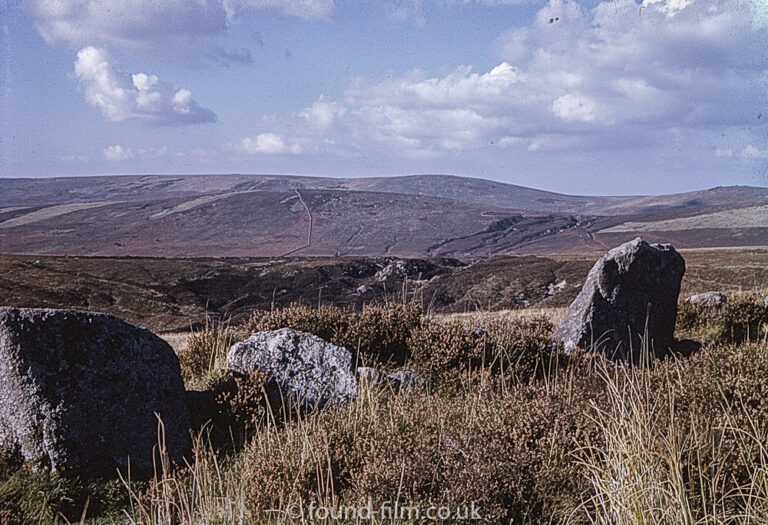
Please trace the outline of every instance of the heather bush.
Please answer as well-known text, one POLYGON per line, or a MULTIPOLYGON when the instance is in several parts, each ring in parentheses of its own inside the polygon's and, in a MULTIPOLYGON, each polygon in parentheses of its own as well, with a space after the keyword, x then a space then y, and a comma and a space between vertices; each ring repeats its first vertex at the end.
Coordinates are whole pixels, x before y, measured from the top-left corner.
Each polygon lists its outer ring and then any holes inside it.
POLYGON ((729 342, 751 341, 761 338, 765 333, 766 323, 768 323, 768 312, 761 297, 753 294, 749 294, 728 302, 723 309, 723 336, 721 340, 729 342))
POLYGON ((332 339, 335 344, 342 346, 357 354, 363 362, 402 364, 411 356, 407 340, 413 332, 419 330, 422 324, 422 315, 420 309, 413 306, 397 304, 382 306, 368 305, 359 313, 347 315, 344 324, 338 325, 332 339))
POLYGON ((202 330, 191 333, 187 339, 187 348, 179 354, 179 359, 182 375, 188 388, 208 388, 217 381, 226 369, 226 358, 230 347, 239 340, 244 339, 244 333, 240 330, 228 327, 224 324, 207 324, 202 330))
POLYGON ((417 331, 411 334, 408 343, 412 353, 413 364, 418 370, 433 375, 438 378, 446 378, 454 375, 460 371, 479 369, 483 364, 486 343, 482 333, 467 327, 459 322, 440 323, 432 321, 426 323, 417 331))
POLYGON ((311 333, 327 341, 332 342, 334 334, 338 333, 339 329, 347 323, 345 317, 349 314, 345 310, 328 306, 323 306, 317 309, 312 308, 303 304, 295 303, 286 308, 255 312, 245 326, 251 332, 271 331, 287 327, 299 331, 311 333))
POLYGON ((210 425, 211 438, 214 444, 221 448, 230 445, 236 450, 240 449, 258 429, 267 417, 273 415, 274 411, 279 411, 279 407, 273 407, 270 403, 267 391, 269 381, 266 375, 258 370, 248 376, 223 376, 213 387, 211 391, 213 403, 212 408, 209 412, 209 419, 206 423, 210 425))
POLYGON ((733 294, 721 309, 712 309, 705 306, 686 302, 680 303, 678 307, 677 329, 679 333, 689 337, 714 343, 736 343, 744 341, 754 341, 766 336, 766 327, 768 323, 768 315, 762 298, 755 294, 733 294))
POLYGON ((396 501, 409 505, 469 505, 474 501, 486 523, 513 522, 541 522, 540 517, 563 514, 581 501, 583 488, 578 476, 578 465, 570 458, 575 443, 591 441, 596 434, 595 427, 589 416, 586 396, 576 399, 561 395, 550 396, 523 387, 504 396, 490 387, 468 390, 454 397, 433 395, 411 396, 383 396, 370 392, 364 393, 364 404, 328 411, 255 436, 244 457, 246 500, 253 516, 264 515, 265 509, 286 508, 291 504, 316 502, 327 505, 342 501, 347 505, 363 505, 372 497, 374 505, 396 501))
POLYGON ((409 343, 412 353, 414 366, 443 379, 465 372, 486 369, 506 377, 524 381, 549 372, 565 363, 566 359, 549 341, 554 325, 547 319, 541 316, 524 319, 477 318, 471 321, 452 321, 445 323, 432 320, 424 323, 420 329, 412 333, 409 343))
POLYGON ((287 327, 296 330, 311 333, 329 342, 346 348, 352 352, 356 362, 369 364, 404 363, 410 355, 407 343, 410 334, 421 326, 421 310, 414 306, 398 304, 365 306, 361 312, 353 312, 333 307, 325 306, 315 309, 299 304, 295 304, 283 309, 255 312, 246 326, 251 332, 269 331, 287 327))

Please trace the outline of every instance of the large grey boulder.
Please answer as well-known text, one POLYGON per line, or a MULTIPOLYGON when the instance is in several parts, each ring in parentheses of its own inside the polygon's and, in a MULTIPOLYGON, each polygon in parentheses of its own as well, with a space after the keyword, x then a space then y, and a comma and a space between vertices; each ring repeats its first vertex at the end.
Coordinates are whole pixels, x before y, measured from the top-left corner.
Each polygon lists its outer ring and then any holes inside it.
POLYGON ((344 348, 333 345, 312 334, 301 332, 288 328, 267 332, 260 332, 232 346, 228 354, 228 365, 231 373, 247 376, 261 369, 276 386, 283 398, 303 408, 316 408, 331 404, 343 404, 357 396, 358 384, 353 371, 351 353, 344 348))
POLYGON ((566 353, 578 348, 599 352, 611 359, 638 363, 654 356, 659 357, 667 354, 673 339, 680 285, 685 269, 684 259, 672 246, 664 244, 651 245, 638 238, 609 251, 593 266, 581 291, 568 310, 565 319, 552 337, 564 345, 566 353), (644 356, 643 347, 649 351, 644 356))
POLYGON ((189 443, 189 415, 178 360, 172 348, 164 341, 147 330, 130 325, 110 315, 67 310, 0 308, 0 443, 21 453, 22 457, 41 468, 70 473, 114 471, 114 467, 127 467, 129 460, 133 472, 151 471, 153 463, 153 454, 158 445, 158 415, 163 421, 166 448, 172 458, 180 460, 189 443))

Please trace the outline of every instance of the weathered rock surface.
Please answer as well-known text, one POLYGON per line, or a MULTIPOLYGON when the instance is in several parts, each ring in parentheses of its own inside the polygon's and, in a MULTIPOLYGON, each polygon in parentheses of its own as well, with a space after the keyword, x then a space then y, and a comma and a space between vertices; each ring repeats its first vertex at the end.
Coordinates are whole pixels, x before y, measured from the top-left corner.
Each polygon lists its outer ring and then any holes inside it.
POLYGON ((411 370, 400 370, 395 372, 391 373, 386 376, 388 380, 395 390, 396 392, 414 394, 423 391, 427 382, 425 377, 411 370))
POLYGON ((24 458, 40 467, 63 472, 99 472, 127 466, 129 457, 133 471, 151 470, 154 450, 158 443, 158 414, 164 423, 166 451, 175 459, 180 459, 189 442, 189 417, 178 359, 167 343, 147 330, 130 325, 110 315, 67 310, 0 308, 0 443, 18 450, 24 458))
POLYGON ((555 340, 563 343, 567 353, 578 347, 599 352, 614 360, 630 361, 636 364, 648 357, 643 355, 643 340, 647 341, 648 355, 659 357, 666 354, 672 342, 677 312, 677 303, 681 282, 685 269, 684 259, 672 246, 663 244, 651 245, 638 238, 609 251, 593 266, 581 291, 569 308, 566 317, 553 336, 555 340))
POLYGON ((714 291, 693 295, 687 298, 686 302, 696 305, 702 306, 712 310, 720 310, 727 302, 727 297, 725 293, 714 291))
POLYGON ((377 369, 372 367, 358 367, 356 371, 357 376, 360 381, 365 382, 373 386, 380 386, 386 382, 386 375, 381 372, 377 369))
POLYGON ((257 370, 263 371, 277 386, 282 396, 304 408, 320 407, 330 404, 342 404, 357 396, 358 384, 352 369, 352 355, 347 349, 329 343, 312 334, 285 328, 269 332, 260 332, 233 346, 228 353, 228 363, 230 371, 235 374, 248 375, 257 370))
POLYGON ((385 374, 374 368, 370 367, 357 367, 357 375, 360 380, 368 383, 373 386, 391 386, 395 392, 400 393, 415 394, 423 391, 426 386, 427 381, 425 377, 415 371, 407 370, 401 370, 385 374))

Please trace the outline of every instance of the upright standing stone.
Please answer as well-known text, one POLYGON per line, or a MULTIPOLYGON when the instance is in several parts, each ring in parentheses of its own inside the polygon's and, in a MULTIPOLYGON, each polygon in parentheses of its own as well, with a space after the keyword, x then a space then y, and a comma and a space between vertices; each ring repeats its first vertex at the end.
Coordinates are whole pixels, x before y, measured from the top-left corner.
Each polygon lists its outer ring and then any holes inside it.
POLYGON ((685 269, 684 259, 672 246, 664 244, 651 245, 638 238, 609 251, 593 266, 581 291, 569 308, 565 319, 552 337, 563 344, 566 351, 570 352, 577 347, 599 352, 614 360, 629 361, 638 364, 648 357, 666 355, 673 340, 680 286, 685 269), (649 355, 643 355, 646 348, 649 355))
POLYGON ((67 310, 0 308, 0 445, 16 449, 24 458, 42 468, 63 472, 114 472, 114 467, 127 467, 129 459, 133 471, 152 471, 154 450, 158 445, 158 414, 164 423, 166 449, 173 459, 180 459, 189 442, 189 415, 178 360, 174 352, 166 342, 148 331, 128 324, 110 315, 67 310))

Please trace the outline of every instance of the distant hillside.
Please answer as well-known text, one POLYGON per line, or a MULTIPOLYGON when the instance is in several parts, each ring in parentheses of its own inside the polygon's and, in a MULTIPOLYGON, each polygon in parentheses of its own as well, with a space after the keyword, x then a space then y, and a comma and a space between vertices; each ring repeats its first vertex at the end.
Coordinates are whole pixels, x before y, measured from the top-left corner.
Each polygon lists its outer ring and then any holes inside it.
POLYGON ((121 176, 30 179, 0 179, 0 207, 87 202, 152 200, 189 197, 206 194, 245 191, 289 191, 296 188, 303 189, 337 190, 396 193, 446 198, 470 203, 549 213, 604 215, 646 213, 668 209, 698 207, 768 201, 768 188, 732 186, 679 194, 656 196, 571 196, 481 179, 441 175, 422 175, 370 178, 334 178, 231 174, 233 175, 121 176))
POLYGON ((205 257, 350 256, 451 257, 465 260, 497 254, 544 254, 603 250, 640 235, 651 241, 670 242, 681 248, 768 245, 768 188, 728 187, 677 195, 646 197, 574 197, 476 179, 436 176, 354 179, 316 179, 305 177, 214 175, 167 177, 154 176, 39 179, 0 179, 0 253, 119 256, 205 257))
POLYGON ((457 238, 464 238, 515 221, 524 224, 526 230, 542 231, 558 227, 569 221, 559 217, 539 217, 533 214, 424 196, 363 192, 306 190, 294 191, 247 191, 194 197, 145 201, 99 202, 0 209, 0 253, 33 253, 114 256, 127 255, 150 256, 197 256, 378 255, 420 256, 438 250, 442 244, 457 238))

